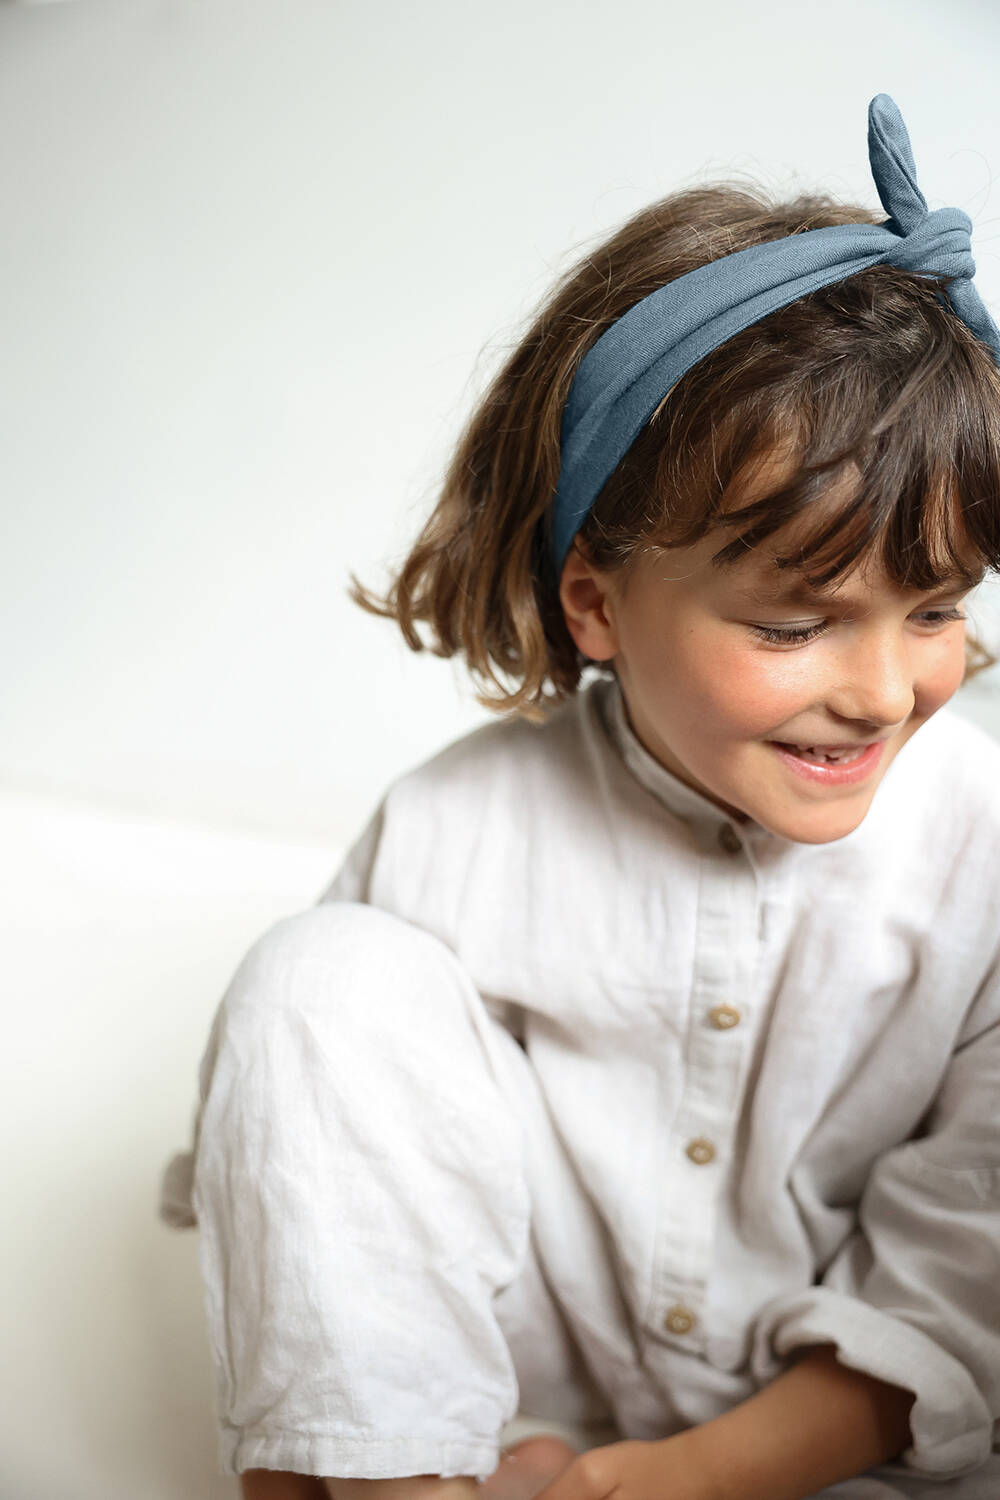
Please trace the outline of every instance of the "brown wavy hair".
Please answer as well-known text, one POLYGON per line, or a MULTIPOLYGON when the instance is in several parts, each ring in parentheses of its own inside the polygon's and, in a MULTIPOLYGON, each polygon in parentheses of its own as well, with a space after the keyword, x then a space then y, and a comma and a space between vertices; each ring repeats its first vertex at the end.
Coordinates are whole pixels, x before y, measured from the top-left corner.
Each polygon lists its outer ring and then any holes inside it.
MULTIPOLYGON (((942 300, 950 280, 879 265, 807 295, 766 317, 704 357, 673 386, 603 487, 576 538, 598 568, 625 574, 643 550, 692 544, 713 528, 741 528, 713 560, 722 567, 769 537, 839 481, 844 502, 778 565, 798 568, 818 588, 875 554, 895 584, 928 592, 957 574, 972 585, 985 570, 1000 568, 1000 373, 990 351, 942 300), (750 504, 733 509, 734 479, 758 458, 791 438, 796 470, 750 504)), ((468 419, 445 472, 438 502, 386 592, 379 596, 351 577, 350 597, 369 612, 396 620, 411 650, 464 656, 483 706, 540 721, 548 707, 575 692, 590 661, 576 648, 563 617, 550 551, 552 506, 559 473, 561 417, 576 367, 602 332, 647 294, 706 263, 759 243, 830 225, 886 222, 865 208, 815 194, 775 203, 758 189, 723 181, 677 192, 640 211, 558 280, 468 419), (416 625, 429 625, 432 639, 424 643, 416 625)), ((967 676, 996 661, 970 634, 967 643, 967 676)))

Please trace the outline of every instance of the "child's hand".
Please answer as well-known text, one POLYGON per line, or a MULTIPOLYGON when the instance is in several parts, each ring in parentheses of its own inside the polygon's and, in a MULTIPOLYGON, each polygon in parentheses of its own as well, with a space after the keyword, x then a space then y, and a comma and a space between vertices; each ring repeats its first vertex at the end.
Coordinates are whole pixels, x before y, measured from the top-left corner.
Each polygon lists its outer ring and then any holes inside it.
POLYGON ((716 1500, 718 1493, 703 1465, 698 1462, 686 1432, 664 1440, 650 1441, 627 1440, 592 1449, 573 1460, 568 1467, 535 1496, 535 1500, 608 1500, 612 1495, 617 1500, 716 1500))

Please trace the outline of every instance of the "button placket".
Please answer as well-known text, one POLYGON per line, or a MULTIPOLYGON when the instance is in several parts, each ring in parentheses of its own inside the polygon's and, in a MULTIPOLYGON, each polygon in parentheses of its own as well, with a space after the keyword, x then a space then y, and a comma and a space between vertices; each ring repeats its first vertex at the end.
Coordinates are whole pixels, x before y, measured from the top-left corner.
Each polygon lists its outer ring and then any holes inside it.
POLYGON ((719 1191, 726 1178, 722 1165, 735 1121, 744 1056, 751 1037, 740 1033, 741 1012, 729 1002, 733 994, 746 995, 756 962, 757 877, 753 859, 734 857, 746 851, 733 826, 717 825, 702 857, 694 944, 692 984, 685 1048, 683 1093, 671 1122, 654 1259, 657 1310, 650 1309, 661 1336, 682 1338, 687 1346, 699 1347, 703 1333, 699 1313, 712 1257, 719 1191), (737 1032, 725 1045, 717 1033, 728 1030, 737 1032))

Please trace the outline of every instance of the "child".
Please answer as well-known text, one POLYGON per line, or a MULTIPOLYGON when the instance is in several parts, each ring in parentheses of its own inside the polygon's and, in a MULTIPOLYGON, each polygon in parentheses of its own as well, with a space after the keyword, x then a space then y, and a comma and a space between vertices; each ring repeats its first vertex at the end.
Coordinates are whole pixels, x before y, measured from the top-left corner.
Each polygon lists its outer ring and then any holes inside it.
POLYGON ((317 907, 279 922, 250 949, 219 1006, 201 1068, 195 1150, 167 1168, 161 1212, 173 1223, 198 1223, 226 1473, 240 1473, 243 1495, 388 1500, 505 1500, 541 1489, 541 1500, 997 1499, 1000 1457, 991 1445, 1000 1412, 1000 746, 942 705, 988 656, 965 639, 964 601, 986 570, 1000 567, 1000 334, 973 289, 968 217, 954 208, 927 213, 900 113, 884 93, 868 106, 871 165, 888 219, 817 196, 775 205, 724 184, 683 191, 641 212, 562 281, 470 420, 434 513, 385 600, 355 584, 357 601, 397 620, 414 650, 429 622, 438 654, 462 653, 503 717, 395 780, 317 907), (538 1436, 501 1463, 502 1445, 533 1430, 538 1436))

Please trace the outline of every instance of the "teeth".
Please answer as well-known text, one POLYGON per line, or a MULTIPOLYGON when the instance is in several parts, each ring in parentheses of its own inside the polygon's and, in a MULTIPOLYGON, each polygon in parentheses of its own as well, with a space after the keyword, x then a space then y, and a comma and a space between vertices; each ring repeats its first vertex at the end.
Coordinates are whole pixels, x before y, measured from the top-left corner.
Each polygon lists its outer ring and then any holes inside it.
POLYGON ((852 749, 831 749, 820 747, 809 747, 793 746, 795 753, 825 763, 848 762, 855 760, 861 756, 867 747, 863 746, 852 749))

